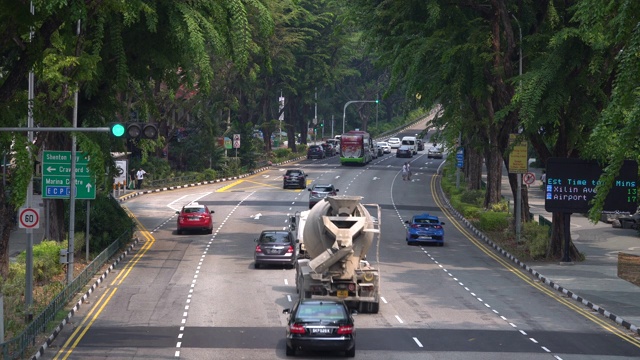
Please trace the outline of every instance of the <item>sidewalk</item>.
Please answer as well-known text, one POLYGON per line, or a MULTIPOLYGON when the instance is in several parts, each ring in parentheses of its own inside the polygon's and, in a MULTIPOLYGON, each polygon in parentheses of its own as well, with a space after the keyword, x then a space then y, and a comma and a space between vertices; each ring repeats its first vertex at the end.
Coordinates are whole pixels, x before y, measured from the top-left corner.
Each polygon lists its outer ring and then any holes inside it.
MULTIPOLYGON (((600 222, 594 225, 584 215, 574 214, 571 217, 571 238, 578 250, 585 255, 585 260, 574 264, 540 263, 528 264, 535 276, 560 291, 630 329, 640 334, 640 287, 618 277, 617 272, 618 252, 640 255, 640 238, 637 231, 632 229, 613 228, 611 224, 600 222)), ((530 210, 537 222, 539 214, 548 220, 552 221, 552 214, 544 210, 544 192, 539 185, 541 181, 537 180, 528 190, 530 210)), ((510 188, 506 171, 503 169, 502 195, 513 203, 513 198, 510 188)), ((530 169, 536 174, 536 179, 540 179, 541 169, 530 169)))

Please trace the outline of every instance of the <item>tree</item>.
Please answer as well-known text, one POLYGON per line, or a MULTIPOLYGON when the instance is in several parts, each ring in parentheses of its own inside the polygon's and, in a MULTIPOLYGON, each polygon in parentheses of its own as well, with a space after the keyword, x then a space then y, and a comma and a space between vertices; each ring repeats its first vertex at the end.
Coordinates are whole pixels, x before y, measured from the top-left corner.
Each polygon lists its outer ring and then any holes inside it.
MULTIPOLYGON (((103 126, 117 117, 127 120, 133 105, 147 119, 159 119, 163 115, 154 105, 161 83, 177 90, 181 84, 206 93, 213 77, 214 64, 231 60, 239 69, 247 65, 252 27, 269 27, 270 16, 262 2, 231 0, 208 2, 141 1, 117 2, 81 2, 69 7, 65 0, 34 1, 35 15, 30 14, 28 2, 0 1, 0 31, 2 35, 0 51, 0 125, 16 126, 22 123, 27 110, 26 93, 27 72, 33 68, 37 78, 34 116, 37 124, 45 126, 68 126, 73 106, 73 94, 78 89, 80 94, 79 126, 103 126), (35 32, 34 41, 28 42, 30 28, 35 32), (75 32, 78 19, 81 25, 80 36, 75 32)), ((11 176, 10 196, 0 196, 0 223, 12 224, 12 211, 23 203, 28 177, 17 174, 11 176)), ((106 164, 111 162, 110 155, 101 150, 101 135, 91 136, 78 136, 81 149, 91 153, 92 160, 89 166, 100 179, 106 164)), ((37 154, 41 146, 51 149, 63 149, 69 142, 68 134, 38 134, 32 154, 37 154)), ((17 169, 33 169, 33 156, 27 156, 23 137, 15 135, 17 169)), ((58 225, 51 233, 58 239, 63 239, 64 225, 61 201, 55 201, 49 224, 58 225)), ((8 237, 11 226, 1 226, 0 272, 6 271, 8 237)), ((0 139, 4 151, 8 151, 13 139, 4 133, 0 139)), ((153 143, 146 149, 153 149, 153 143)))

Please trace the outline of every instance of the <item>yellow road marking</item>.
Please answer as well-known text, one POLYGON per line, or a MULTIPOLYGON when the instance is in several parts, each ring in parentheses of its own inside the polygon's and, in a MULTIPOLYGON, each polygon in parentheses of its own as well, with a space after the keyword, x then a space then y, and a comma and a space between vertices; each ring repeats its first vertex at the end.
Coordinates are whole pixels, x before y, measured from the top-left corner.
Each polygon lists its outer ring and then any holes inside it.
POLYGON ((138 225, 138 233, 146 239, 145 243, 132 259, 127 264, 114 279, 109 286, 87 314, 78 327, 73 332, 58 352, 54 358, 55 360, 62 356, 61 360, 67 359, 97 319, 118 289, 116 286, 122 284, 133 268, 155 242, 155 238, 151 235, 135 216, 134 216, 127 207, 122 207, 138 225))
POLYGON ((459 231, 479 249, 526 283, 589 320, 623 340, 635 346, 640 348, 640 340, 610 323, 600 315, 578 304, 572 299, 562 297, 558 292, 539 281, 535 281, 521 268, 502 256, 494 252, 492 248, 482 241, 478 240, 466 227, 460 224, 446 204, 442 201, 436 188, 436 180, 440 175, 434 174, 431 179, 430 188, 433 198, 436 204, 443 212, 451 224, 459 231))

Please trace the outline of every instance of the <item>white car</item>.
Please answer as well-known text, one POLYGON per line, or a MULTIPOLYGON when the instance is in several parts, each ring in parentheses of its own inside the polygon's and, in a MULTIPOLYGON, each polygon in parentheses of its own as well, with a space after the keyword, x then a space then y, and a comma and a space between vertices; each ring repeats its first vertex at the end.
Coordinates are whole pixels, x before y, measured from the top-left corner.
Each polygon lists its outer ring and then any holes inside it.
POLYGON ((400 139, 396 137, 392 137, 387 140, 387 142, 392 149, 397 149, 399 148, 401 144, 401 140, 400 139))
POLYGON ((443 157, 443 150, 442 146, 433 144, 435 145, 429 147, 427 151, 427 158, 438 158, 442 159, 443 157))
POLYGON ((383 153, 388 154, 386 153, 391 153, 391 146, 386 142, 378 142, 377 144, 381 149, 382 147, 383 153))

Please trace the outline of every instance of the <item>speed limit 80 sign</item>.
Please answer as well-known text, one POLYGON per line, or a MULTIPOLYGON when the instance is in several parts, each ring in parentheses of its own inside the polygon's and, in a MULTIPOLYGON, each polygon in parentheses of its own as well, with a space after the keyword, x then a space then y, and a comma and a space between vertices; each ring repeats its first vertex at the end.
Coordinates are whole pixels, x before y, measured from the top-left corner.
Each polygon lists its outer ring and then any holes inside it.
POLYGON ((19 228, 34 229, 39 228, 39 210, 32 208, 20 208, 19 213, 19 228))

